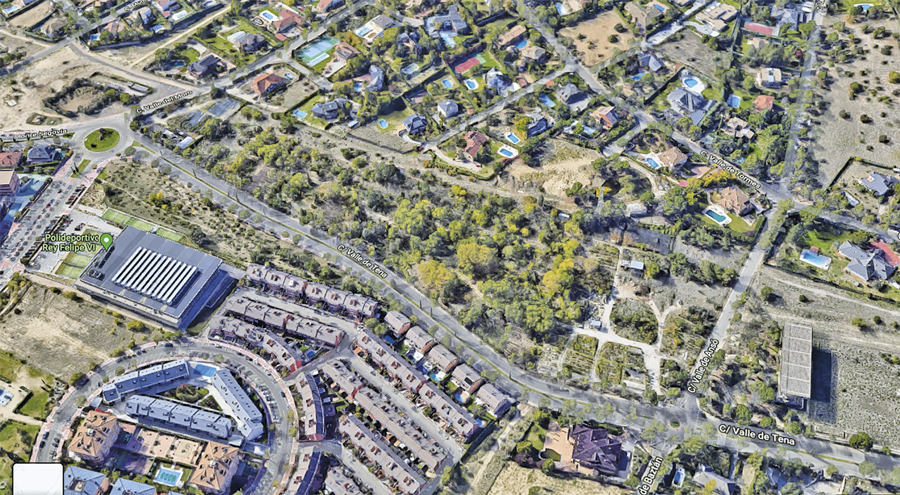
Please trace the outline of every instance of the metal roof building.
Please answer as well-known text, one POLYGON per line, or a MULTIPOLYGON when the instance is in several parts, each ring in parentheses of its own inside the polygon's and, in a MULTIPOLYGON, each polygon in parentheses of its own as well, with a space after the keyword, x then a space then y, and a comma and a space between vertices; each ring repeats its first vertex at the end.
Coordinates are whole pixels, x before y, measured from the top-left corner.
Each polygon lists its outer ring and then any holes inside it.
POLYGON ((170 362, 149 367, 143 370, 127 373, 118 377, 103 387, 102 394, 105 401, 112 403, 120 399, 125 395, 143 391, 156 386, 172 383, 176 381, 190 378, 190 370, 185 359, 178 359, 170 362))
POLYGON ((228 370, 220 368, 211 376, 211 382, 226 402, 223 406, 229 408, 238 422, 238 429, 243 436, 250 440, 257 438, 263 433, 262 419, 263 415, 228 370))
POLYGON ((109 301, 131 311, 137 312, 164 325, 180 329, 186 328, 200 311, 233 281, 221 267, 221 259, 132 227, 127 227, 114 241, 109 249, 98 252, 75 284, 77 288, 95 297, 109 301))
POLYGON ((207 434, 220 438, 229 438, 233 431, 233 424, 230 419, 215 413, 161 399, 140 395, 133 395, 126 400, 125 410, 129 415, 147 417, 163 422, 169 425, 207 434))
POLYGON ((779 392, 785 395, 809 399, 811 391, 812 339, 812 328, 807 326, 792 324, 786 328, 783 335, 781 367, 779 377, 779 392))

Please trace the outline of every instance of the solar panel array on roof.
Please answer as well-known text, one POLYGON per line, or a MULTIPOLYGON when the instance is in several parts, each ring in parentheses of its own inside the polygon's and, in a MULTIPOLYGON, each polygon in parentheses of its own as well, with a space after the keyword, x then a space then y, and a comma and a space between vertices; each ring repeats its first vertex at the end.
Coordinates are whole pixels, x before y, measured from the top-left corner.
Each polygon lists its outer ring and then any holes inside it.
POLYGON ((119 270, 113 278, 114 283, 168 305, 173 304, 191 278, 198 271, 195 267, 140 246, 119 270))
POLYGON ((782 394, 805 398, 809 398, 811 393, 811 375, 812 333, 811 327, 792 324, 785 330, 782 345, 782 357, 779 381, 779 389, 782 394))

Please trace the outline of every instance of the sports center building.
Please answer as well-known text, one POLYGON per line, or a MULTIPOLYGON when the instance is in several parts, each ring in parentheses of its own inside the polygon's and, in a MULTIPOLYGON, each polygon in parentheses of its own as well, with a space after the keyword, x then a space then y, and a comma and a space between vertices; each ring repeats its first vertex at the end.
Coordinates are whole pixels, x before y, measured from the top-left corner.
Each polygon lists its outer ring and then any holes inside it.
POLYGON ((75 284, 76 288, 96 298, 107 301, 166 326, 182 330, 188 326, 204 307, 213 305, 221 297, 234 281, 223 268, 222 260, 216 257, 133 227, 127 227, 114 241, 108 250, 98 252, 75 284))

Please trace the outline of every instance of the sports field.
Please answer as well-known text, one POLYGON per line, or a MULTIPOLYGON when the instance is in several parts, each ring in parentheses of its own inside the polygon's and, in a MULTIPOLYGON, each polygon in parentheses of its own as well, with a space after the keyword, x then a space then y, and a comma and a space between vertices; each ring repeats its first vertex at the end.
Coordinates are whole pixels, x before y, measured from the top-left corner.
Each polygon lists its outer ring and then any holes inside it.
POLYGON ((107 209, 102 216, 103 219, 122 225, 134 227, 148 232, 153 229, 152 225, 142 220, 132 217, 111 209, 107 209))
POLYGON ((69 253, 64 260, 56 272, 56 274, 66 277, 74 279, 78 278, 89 263, 92 257, 93 256, 74 253, 69 253))
POLYGON ((181 234, 164 229, 161 228, 156 231, 156 234, 164 238, 177 242, 181 243, 184 238, 185 237, 181 234))

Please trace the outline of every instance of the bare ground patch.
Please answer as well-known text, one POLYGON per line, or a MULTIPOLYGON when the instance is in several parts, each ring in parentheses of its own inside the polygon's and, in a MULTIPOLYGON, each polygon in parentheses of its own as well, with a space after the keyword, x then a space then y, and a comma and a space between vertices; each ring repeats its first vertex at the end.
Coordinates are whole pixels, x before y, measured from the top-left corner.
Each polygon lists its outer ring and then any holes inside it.
POLYGON ((520 160, 516 160, 509 168, 509 176, 522 186, 543 187, 546 194, 566 198, 565 190, 571 187, 575 182, 579 182, 585 187, 601 185, 593 183, 597 175, 591 165, 593 161, 602 156, 599 152, 574 146, 562 140, 548 140, 549 147, 553 149, 552 154, 545 160, 543 165, 538 167, 529 167, 520 160))
POLYGON ((616 12, 611 10, 604 13, 593 19, 579 23, 575 26, 562 29, 559 33, 573 42, 577 51, 581 53, 581 59, 587 66, 592 66, 612 58, 617 50, 624 51, 628 49, 635 38, 629 30, 619 33, 615 31, 614 26, 620 23, 624 24, 616 12), (615 35, 619 40, 614 43, 609 41, 609 35, 615 35), (583 35, 584 39, 579 39, 579 35, 583 35))
POLYGON ((550 477, 544 474, 538 469, 526 469, 513 462, 508 462, 498 477, 488 495, 501 495, 526 494, 532 486, 538 486, 544 488, 543 493, 550 494, 564 493, 568 495, 621 495, 629 492, 620 488, 602 484, 598 482, 580 479, 570 480, 550 477))

